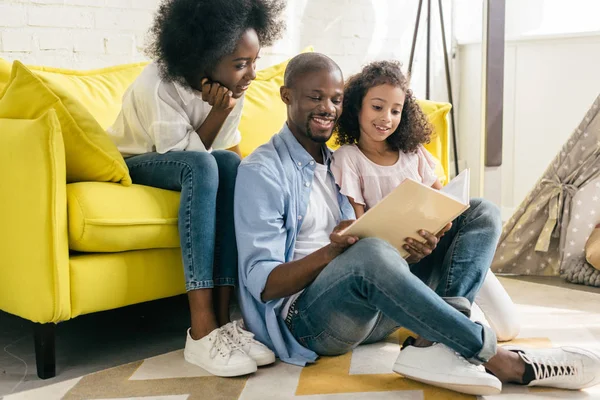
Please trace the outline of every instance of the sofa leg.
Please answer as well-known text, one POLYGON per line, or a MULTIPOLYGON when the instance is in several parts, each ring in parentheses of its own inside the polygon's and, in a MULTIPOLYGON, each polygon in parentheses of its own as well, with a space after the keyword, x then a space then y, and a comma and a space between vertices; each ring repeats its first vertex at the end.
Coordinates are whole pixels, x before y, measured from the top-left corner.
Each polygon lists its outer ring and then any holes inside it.
POLYGON ((55 368, 55 324, 51 323, 41 324, 34 324, 34 331, 35 349, 37 369, 37 374, 40 379, 48 379, 53 377, 56 375, 55 368))

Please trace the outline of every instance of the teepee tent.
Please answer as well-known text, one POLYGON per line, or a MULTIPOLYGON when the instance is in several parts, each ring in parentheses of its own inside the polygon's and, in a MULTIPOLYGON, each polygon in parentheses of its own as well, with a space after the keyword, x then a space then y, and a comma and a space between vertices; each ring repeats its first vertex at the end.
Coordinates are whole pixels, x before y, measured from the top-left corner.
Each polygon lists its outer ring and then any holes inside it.
MULTIPOLYGON (((574 249, 569 254, 564 251, 567 238, 573 197, 590 183, 600 176, 600 95, 578 126, 532 190, 518 208, 516 212, 505 225, 499 243, 496 255, 492 265, 492 270, 499 274, 555 276, 568 273, 564 267, 577 265, 571 261, 585 257, 583 248, 574 249), (566 253, 570 262, 564 264, 566 253)), ((579 208, 588 210, 588 224, 597 224, 600 220, 600 202, 591 201, 586 204, 576 204, 579 208)))

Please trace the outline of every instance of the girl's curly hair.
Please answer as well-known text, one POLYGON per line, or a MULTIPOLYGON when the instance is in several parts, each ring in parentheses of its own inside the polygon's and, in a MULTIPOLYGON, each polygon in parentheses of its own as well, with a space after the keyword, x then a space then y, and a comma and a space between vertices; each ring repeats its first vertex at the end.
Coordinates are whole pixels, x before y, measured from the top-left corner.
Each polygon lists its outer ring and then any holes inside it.
POLYGON ((250 27, 256 31, 261 46, 270 46, 282 35, 284 24, 280 17, 285 5, 284 0, 163 0, 157 11, 154 22, 149 32, 150 40, 146 53, 158 63, 161 75, 164 79, 177 82, 187 87, 196 76, 208 74, 224 56, 233 52, 240 38, 250 27))
POLYGON ((389 84, 401 88, 406 95, 401 115, 401 121, 397 129, 386 140, 392 149, 410 153, 417 151, 419 145, 429 142, 432 131, 432 128, 417 102, 413 93, 409 88, 409 82, 401 70, 401 64, 396 61, 376 61, 365 66, 361 72, 350 77, 345 85, 343 101, 343 111, 337 123, 337 144, 357 144, 360 136, 359 115, 364 97, 370 88, 385 84, 389 84))

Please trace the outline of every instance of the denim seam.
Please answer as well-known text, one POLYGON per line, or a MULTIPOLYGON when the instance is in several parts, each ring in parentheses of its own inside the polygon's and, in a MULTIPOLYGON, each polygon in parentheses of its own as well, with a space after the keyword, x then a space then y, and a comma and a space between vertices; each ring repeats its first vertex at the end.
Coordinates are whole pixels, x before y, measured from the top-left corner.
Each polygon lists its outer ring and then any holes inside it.
MULTIPOLYGON (((307 309, 311 307, 319 298, 335 288, 345 279, 346 279, 350 276, 361 277, 366 280, 393 301, 393 297, 389 295, 377 285, 377 284, 366 277, 352 272, 348 272, 337 280, 336 283, 323 292, 318 296, 300 312, 304 313, 307 309)), ((427 326, 427 325, 423 320, 404 309, 402 306, 395 302, 393 303, 398 307, 407 315, 413 318, 421 323, 422 325, 427 326)), ((449 336, 445 336, 454 343, 458 345, 465 350, 470 351, 469 349, 464 347, 462 344, 458 343, 456 338, 449 336)), ((346 342, 338 338, 334 335, 328 334, 332 337, 342 342, 346 342)), ((326 325, 326 328, 330 331, 332 330, 330 326, 326 325)))
MULTIPOLYGON (((354 275, 359 276, 352 272, 348 272, 336 281, 336 283, 320 294, 310 303, 305 307, 297 312, 299 312, 298 317, 302 319, 305 324, 307 325, 314 326, 308 323, 304 317, 306 310, 310 308, 320 297, 328 293, 332 290, 337 287, 338 284, 349 276, 354 275)), ((348 342, 344 340, 339 338, 335 335, 331 334, 332 330, 330 326, 326 324, 324 329, 322 329, 320 333, 316 335, 309 335, 301 337, 303 339, 312 337, 315 338, 321 335, 326 331, 329 336, 341 342, 351 345, 354 343, 352 342, 348 342)))
MULTIPOLYGON (((191 200, 193 193, 193 184, 190 188, 190 193, 186 202, 187 206, 185 212, 186 218, 185 223, 186 231, 185 235, 186 241, 186 257, 189 261, 189 266, 186 272, 189 279, 193 274, 193 265, 195 265, 195 261, 193 257, 194 252, 192 248, 193 244, 191 238, 190 226, 191 222, 191 200)), ((181 161, 167 160, 153 160, 151 161, 145 161, 133 164, 133 165, 127 167, 131 170, 149 165, 160 165, 169 164, 182 166, 186 167, 193 175, 193 168, 189 163, 181 161)))
MULTIPOLYGON (((377 320, 375 323, 373 330, 367 336, 363 341, 364 342, 368 341, 371 336, 373 333, 374 329, 376 329, 378 325, 383 319, 385 316, 380 310, 379 315, 377 320)), ((387 331, 385 331, 385 335, 383 335, 383 337, 387 337, 400 328, 397 326, 387 331)))
POLYGON ((193 281, 186 283, 186 291, 190 292, 189 291, 201 289, 206 289, 213 288, 214 284, 213 280, 205 280, 203 281, 193 281))
MULTIPOLYGON (((300 311, 301 314, 305 313, 308 308, 309 308, 321 297, 337 287, 341 282, 351 276, 357 277, 361 277, 377 288, 379 290, 407 315, 416 320, 423 326, 428 326, 423 320, 409 312, 403 307, 401 305, 394 301, 393 297, 383 290, 374 282, 367 277, 357 274, 354 272, 350 271, 338 279, 335 283, 322 293, 315 297, 315 299, 300 311)), ((456 337, 448 336, 444 336, 454 344, 466 351, 468 355, 471 350, 470 350, 457 341, 456 337)), ((334 335, 328 334, 333 338, 345 343, 347 343, 334 335)), ((326 325, 323 331, 327 330, 331 331, 331 327, 326 325)), ((475 351, 475 356, 480 352, 481 350, 475 351)), ((302 338, 310 337, 310 336, 305 336, 302 338)), ((299 316, 304 319, 302 315, 299 316)), ((482 350, 483 348, 483 342, 482 344, 482 350)))
POLYGON ((458 229, 460 230, 456 233, 455 239, 452 242, 452 247, 451 251, 452 251, 451 255, 450 266, 447 273, 448 278, 446 281, 446 286, 444 292, 444 296, 447 296, 448 292, 449 289, 453 281, 454 262, 456 251, 456 243, 460 240, 462 235, 463 235, 462 229, 458 229))
MULTIPOLYGON (((419 321, 422 325, 427 326, 427 324, 423 320, 416 316, 406 311, 402 306, 395 302, 392 296, 390 296, 374 282, 367 277, 362 277, 376 287, 379 290, 383 293, 398 307, 406 314, 419 321)), ((460 346, 463 350, 467 350, 467 354, 471 351, 456 340, 457 338, 450 336, 444 336, 448 339, 454 344, 460 346)), ((475 352, 476 356, 480 350, 475 352)), ((439 330, 437 333, 439 334, 439 330)), ((482 347, 483 349, 483 342, 482 347)))
POLYGON ((235 279, 233 278, 216 278, 218 279, 214 279, 214 284, 217 286, 235 286, 235 279))

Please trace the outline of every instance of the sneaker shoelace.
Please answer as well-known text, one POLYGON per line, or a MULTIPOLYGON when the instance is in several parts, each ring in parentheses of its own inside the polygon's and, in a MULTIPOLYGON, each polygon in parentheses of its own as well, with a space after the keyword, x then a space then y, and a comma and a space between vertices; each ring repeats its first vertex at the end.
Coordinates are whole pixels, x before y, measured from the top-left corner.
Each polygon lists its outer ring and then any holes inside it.
POLYGON ((532 367, 535 376, 535 380, 541 380, 545 379, 556 380, 567 378, 574 379, 578 379, 580 376, 578 368, 575 362, 564 361, 559 361, 552 357, 535 357, 521 352, 519 354, 524 361, 532 367))
POLYGON ((210 357, 214 359, 219 353, 223 357, 231 354, 234 350, 239 350, 240 348, 237 344, 233 342, 227 333, 223 329, 219 329, 213 337, 208 339, 212 345, 210 352, 210 357))
POLYGON ((227 325, 226 329, 234 343, 239 346, 242 347, 247 344, 251 344, 255 342, 253 333, 243 330, 237 320, 227 325))

